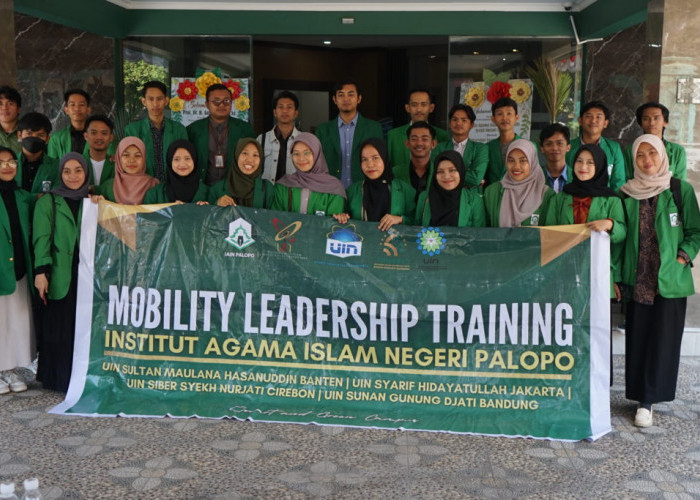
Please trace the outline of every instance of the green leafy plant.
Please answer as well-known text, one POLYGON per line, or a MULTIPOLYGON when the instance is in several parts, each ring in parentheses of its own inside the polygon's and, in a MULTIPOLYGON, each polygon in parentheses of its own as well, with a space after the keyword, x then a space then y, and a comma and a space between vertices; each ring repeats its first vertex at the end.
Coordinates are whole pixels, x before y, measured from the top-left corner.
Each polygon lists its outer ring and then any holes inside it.
POLYGON ((124 104, 125 110, 129 116, 134 117, 141 111, 143 107, 140 101, 142 87, 146 82, 154 80, 160 81, 166 83, 166 87, 169 87, 168 74, 167 69, 160 66, 148 63, 142 60, 135 62, 125 60, 123 68, 124 76, 124 95, 125 99, 124 104))
POLYGON ((573 79, 571 73, 563 72, 558 70, 554 61, 550 58, 542 57, 536 60, 529 66, 524 69, 531 80, 549 113, 551 123, 556 122, 557 116, 563 111, 566 100, 569 96, 573 83, 573 79))

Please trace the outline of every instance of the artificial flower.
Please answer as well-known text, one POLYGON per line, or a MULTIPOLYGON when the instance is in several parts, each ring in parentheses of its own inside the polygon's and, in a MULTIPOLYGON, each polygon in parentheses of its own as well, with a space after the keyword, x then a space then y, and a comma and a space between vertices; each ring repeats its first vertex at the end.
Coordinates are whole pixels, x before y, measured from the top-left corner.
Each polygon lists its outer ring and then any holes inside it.
POLYGON ((248 97, 244 95, 240 95, 235 101, 235 106, 237 110, 241 111, 245 111, 249 109, 250 107, 250 101, 248 97))
POLYGON ((479 108, 483 104, 485 97, 484 90, 482 86, 472 86, 468 91, 464 99, 464 103, 475 109, 479 108))
POLYGON ((181 98, 176 96, 176 97, 171 98, 169 104, 169 108, 174 112, 181 112, 184 108, 185 104, 185 100, 181 99, 181 98))
POLYGON ((198 90, 194 82, 188 79, 187 79, 178 85, 177 93, 179 98, 185 101, 189 101, 195 99, 197 96, 198 90))
POLYGON ((521 80, 515 80, 510 89, 509 95, 516 103, 521 104, 528 100, 532 93, 532 89, 525 81, 521 80))
POLYGON ((209 87, 214 84, 221 83, 221 79, 213 73, 208 71, 204 73, 196 79, 195 84, 198 90, 198 94, 202 97, 206 97, 206 92, 209 87))
POLYGON ((242 93, 242 89, 240 83, 231 79, 230 79, 222 83, 231 91, 232 97, 233 100, 237 99, 242 93))
POLYGON ((505 97, 510 97, 510 93, 511 85, 505 82, 495 81, 491 86, 487 92, 486 96, 489 102, 493 104, 499 99, 505 97))

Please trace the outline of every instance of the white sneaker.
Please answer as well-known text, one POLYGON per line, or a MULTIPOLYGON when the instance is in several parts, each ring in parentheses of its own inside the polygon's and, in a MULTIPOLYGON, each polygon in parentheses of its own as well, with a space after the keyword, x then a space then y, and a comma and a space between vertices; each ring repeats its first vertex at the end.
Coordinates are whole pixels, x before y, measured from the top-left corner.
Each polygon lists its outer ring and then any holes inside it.
POLYGON ((9 385, 4 381, 2 377, 0 377, 0 395, 9 393, 10 391, 9 385))
POLYGON ((6 384, 9 385, 9 390, 13 392, 22 392, 27 390, 27 386, 18 376, 18 375, 12 372, 6 372, 3 378, 6 384))
POLYGON ((653 422, 652 415, 652 410, 640 407, 637 411, 635 417, 634 424, 635 426, 644 428, 652 426, 653 422))

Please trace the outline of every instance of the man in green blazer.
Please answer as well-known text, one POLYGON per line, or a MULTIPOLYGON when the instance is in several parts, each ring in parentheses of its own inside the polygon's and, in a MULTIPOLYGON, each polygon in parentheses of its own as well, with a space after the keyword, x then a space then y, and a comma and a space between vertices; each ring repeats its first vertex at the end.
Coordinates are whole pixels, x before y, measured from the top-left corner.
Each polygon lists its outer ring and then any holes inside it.
POLYGON ((239 139, 246 137, 256 138, 255 134, 251 125, 247 122, 230 116, 232 105, 232 93, 224 84, 213 84, 206 90, 206 106, 210 114, 208 118, 204 118, 191 123, 187 128, 189 139, 196 147, 198 166, 201 172, 201 178, 209 187, 226 178, 229 170, 235 161, 233 157, 233 152, 239 139))
POLYGON ((19 116, 21 109, 21 95, 15 88, 5 85, 0 87, 0 146, 9 147, 17 156, 21 150, 19 141, 17 128, 19 116))
MULTIPOLYGON (((665 147, 669 162, 669 167, 673 176, 682 180, 687 180, 687 158, 685 148, 679 144, 665 140, 663 136, 668 123, 670 113, 668 108, 657 102, 647 102, 637 108, 636 113, 636 119, 638 124, 642 129, 644 134, 650 134, 655 135, 661 139, 665 147)), ((632 144, 624 152, 625 168, 627 180, 634 177, 634 160, 632 157, 632 144)))
POLYGON ((47 155, 53 158, 59 159, 69 152, 76 152, 83 153, 85 145, 84 133, 86 120, 91 113, 90 102, 90 97, 88 93, 81 89, 70 89, 64 93, 64 105, 63 110, 70 120, 69 126, 54 132, 49 141, 47 155))
POLYGON ((18 135, 21 145, 21 150, 18 160, 17 175, 15 179, 17 183, 21 188, 34 194, 46 192, 58 186, 58 160, 47 155, 46 150, 52 128, 51 122, 45 115, 35 112, 30 112, 21 117, 18 123, 18 135))
POLYGON ((321 124, 317 128, 315 133, 321 142, 324 155, 331 175, 338 177, 346 189, 351 183, 361 180, 363 176, 360 166, 359 147, 369 137, 383 138, 381 125, 377 122, 363 117, 357 110, 362 98, 359 86, 353 81, 345 81, 336 83, 332 99, 339 111, 337 118, 321 124))
POLYGON ((625 165, 621 147, 616 141, 602 137, 603 130, 608 127, 610 113, 607 107, 600 101, 592 101, 582 106, 578 120, 581 127, 581 135, 571 142, 571 149, 566 156, 566 164, 572 165, 574 156, 582 144, 598 144, 606 154, 608 162, 609 187, 617 191, 626 182, 625 165))
POLYGON ((111 144, 114 136, 113 132, 114 128, 113 122, 106 115, 92 115, 86 120, 85 131, 86 144, 83 154, 88 162, 89 170, 90 186, 97 186, 114 177, 114 162, 108 153, 111 144))
POLYGON ((183 125, 165 117, 165 110, 169 102, 167 87, 160 81, 149 81, 143 85, 141 102, 147 112, 147 116, 141 120, 132 123, 126 126, 124 132, 124 136, 134 136, 140 138, 146 146, 146 165, 147 173, 156 178, 161 182, 165 181, 167 167, 165 158, 168 147, 174 141, 180 139, 188 139, 187 131, 183 125))
POLYGON ((469 140, 469 134, 475 123, 476 115, 472 107, 464 104, 456 104, 450 110, 448 114, 451 137, 439 143, 432 153, 432 159, 445 150, 454 150, 461 153, 465 164, 465 186, 471 188, 480 188, 484 183, 484 177, 488 164, 488 147, 483 143, 469 140))
MULTIPOLYGON (((423 121, 428 122, 429 116, 435 109, 432 93, 428 89, 422 88, 414 88, 409 91, 408 96, 408 101, 405 105, 405 109, 410 117, 410 122, 402 126, 391 129, 387 134, 387 143, 389 156, 392 166, 408 164, 410 160, 410 152, 405 143, 406 139, 406 132, 411 124, 416 122, 423 121)), ((438 143, 449 141, 451 135, 445 130, 434 126, 438 143)))

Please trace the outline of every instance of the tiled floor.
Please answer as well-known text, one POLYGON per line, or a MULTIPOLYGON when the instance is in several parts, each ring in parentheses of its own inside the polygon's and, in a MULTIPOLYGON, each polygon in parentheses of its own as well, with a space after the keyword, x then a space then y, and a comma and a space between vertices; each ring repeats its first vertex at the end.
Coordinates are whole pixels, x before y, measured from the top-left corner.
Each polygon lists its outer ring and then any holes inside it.
POLYGON ((34 387, 24 393, 0 397, 0 481, 11 480, 18 482, 33 475, 40 479, 45 499, 64 498, 94 499, 99 498, 217 499, 262 498, 286 499, 323 497, 355 499, 468 498, 582 499, 643 498, 685 499, 700 498, 700 357, 682 358, 677 401, 655 406, 655 426, 642 430, 631 425, 635 404, 624 399, 622 358, 616 355, 612 405, 613 432, 595 442, 570 443, 419 432, 407 432, 195 419, 84 418, 48 415, 47 410, 61 401, 61 395, 34 387))

